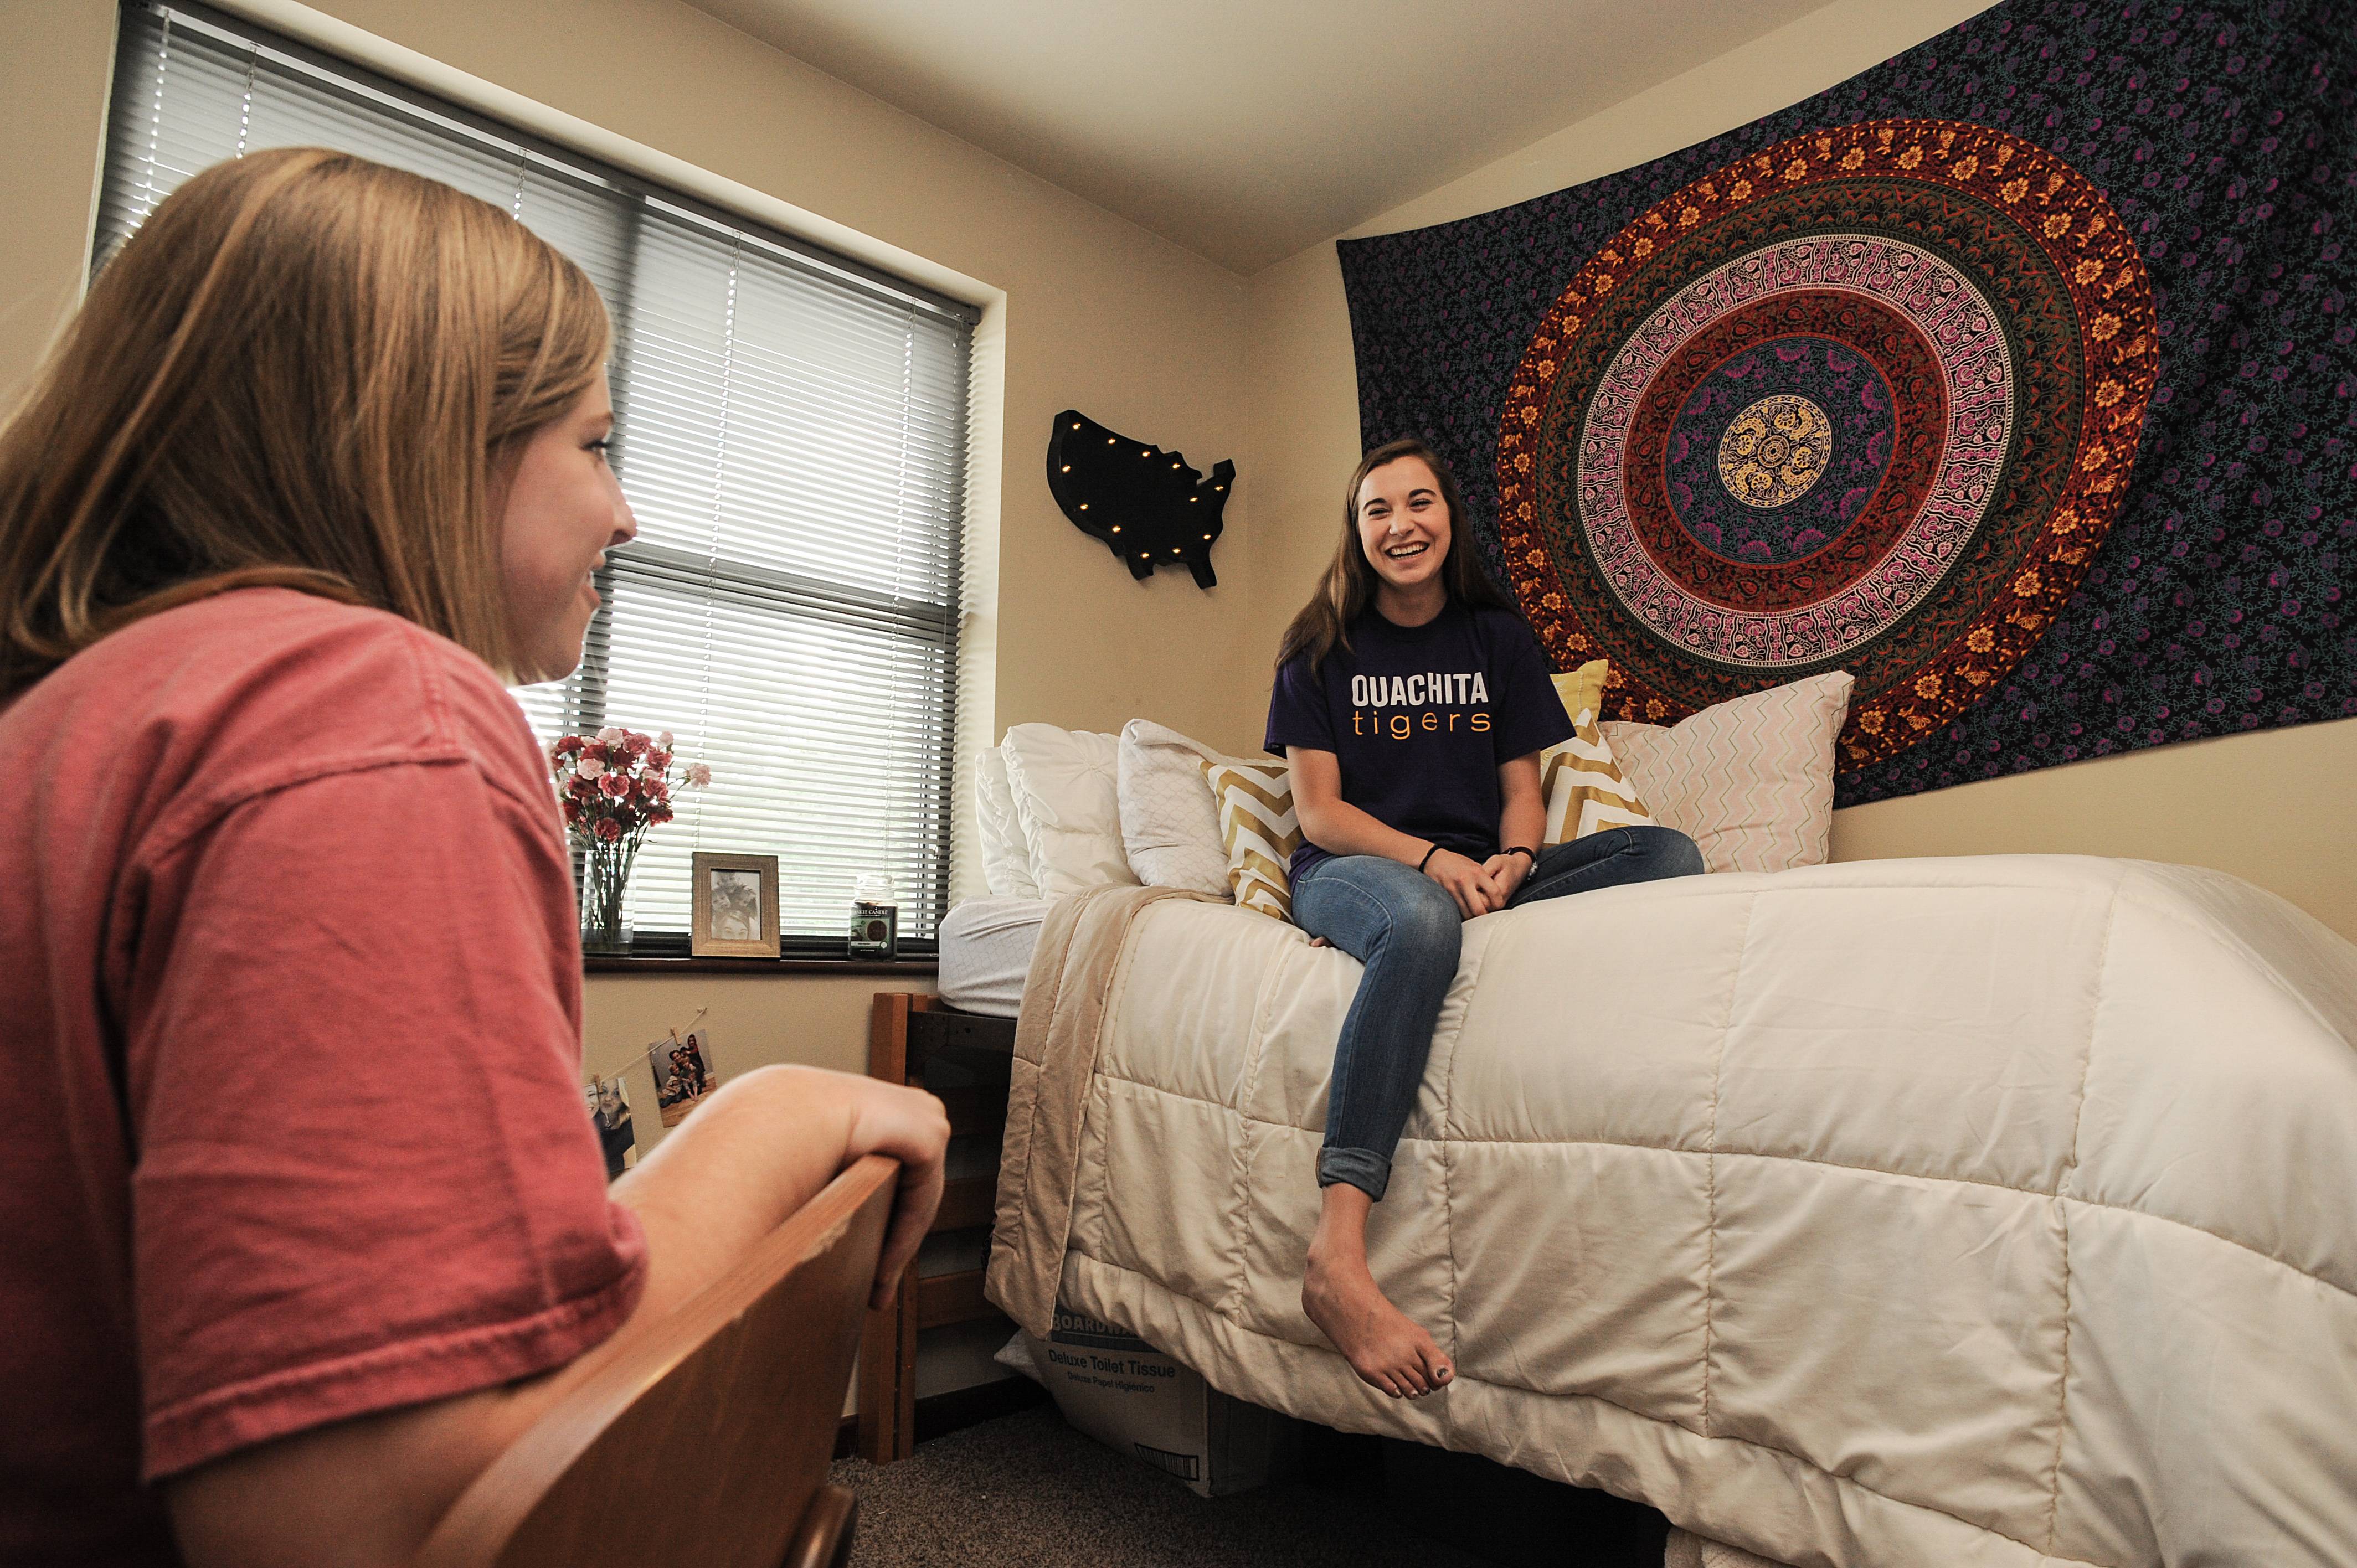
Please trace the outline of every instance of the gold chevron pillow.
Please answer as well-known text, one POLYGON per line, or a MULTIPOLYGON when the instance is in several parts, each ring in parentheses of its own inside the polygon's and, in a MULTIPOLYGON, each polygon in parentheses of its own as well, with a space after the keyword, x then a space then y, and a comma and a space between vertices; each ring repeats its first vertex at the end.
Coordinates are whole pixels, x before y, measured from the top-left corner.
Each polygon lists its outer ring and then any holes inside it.
POLYGON ((1598 659, 1586 662, 1573 671, 1552 674, 1551 681, 1566 714, 1577 723, 1583 708, 1594 710, 1600 714, 1602 696, 1609 679, 1609 660, 1598 659))
POLYGON ((1654 824, 1657 821, 1623 773, 1601 733, 1595 708, 1587 706, 1574 715, 1577 732, 1571 739, 1542 755, 1542 780, 1547 815, 1541 847, 1547 848, 1615 827, 1654 824))
POLYGON ((1609 662, 1598 659, 1552 679, 1577 731, 1572 738, 1541 753, 1542 793, 1547 807, 1541 848, 1547 848, 1611 828, 1656 822, 1619 766, 1598 724, 1601 696, 1607 679, 1609 662))
POLYGON ((1235 904, 1285 921, 1290 919, 1289 859, 1302 841, 1291 793, 1287 763, 1256 764, 1205 760, 1202 766, 1215 801, 1228 864, 1229 883, 1235 904))

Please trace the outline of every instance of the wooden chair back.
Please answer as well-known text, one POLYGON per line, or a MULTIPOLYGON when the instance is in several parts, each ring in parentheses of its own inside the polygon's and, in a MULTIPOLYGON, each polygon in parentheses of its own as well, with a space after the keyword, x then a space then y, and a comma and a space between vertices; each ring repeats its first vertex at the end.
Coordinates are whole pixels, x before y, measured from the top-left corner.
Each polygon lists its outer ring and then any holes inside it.
POLYGON ((636 1349, 603 1369, 535 1423, 468 1487, 426 1543, 415 1568, 649 1568, 673 1563, 717 1568, 832 1568, 848 1559, 852 1520, 850 1492, 824 1483, 899 1167, 894 1160, 872 1155, 855 1164, 768 1238, 738 1268, 687 1303, 636 1349))

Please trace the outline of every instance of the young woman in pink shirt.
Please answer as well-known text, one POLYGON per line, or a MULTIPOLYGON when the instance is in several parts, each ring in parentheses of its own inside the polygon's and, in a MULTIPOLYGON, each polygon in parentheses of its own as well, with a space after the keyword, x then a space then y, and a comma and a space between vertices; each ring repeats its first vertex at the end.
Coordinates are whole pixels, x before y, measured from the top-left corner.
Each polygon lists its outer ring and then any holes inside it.
POLYGON ((98 277, 83 307, 0 431, 0 746, 16 798, 0 816, 0 1059, 15 1103, 0 1121, 0 1560, 143 1565, 405 1563, 451 1501, 539 1412, 732 1264, 853 1158, 880 1151, 905 1162, 877 1295, 912 1254, 938 1199, 947 1122, 932 1097, 845 1075, 777 1067, 740 1075, 611 1189, 580 1096, 581 973, 567 854, 542 754, 504 684, 561 677, 578 663, 602 554, 636 528, 603 453, 611 426, 606 312, 581 272, 500 210, 433 182, 332 152, 283 149, 208 169, 163 202, 98 277))

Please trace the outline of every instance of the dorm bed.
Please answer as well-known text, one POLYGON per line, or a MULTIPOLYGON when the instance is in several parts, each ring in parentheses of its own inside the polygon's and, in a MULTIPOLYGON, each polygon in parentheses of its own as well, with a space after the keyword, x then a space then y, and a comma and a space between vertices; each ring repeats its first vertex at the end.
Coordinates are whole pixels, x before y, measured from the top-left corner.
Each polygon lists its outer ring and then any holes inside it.
POLYGON ((1378 1280, 1453 1356, 1460 1376, 1443 1394, 1405 1404, 1369 1391, 1302 1316, 1298 1295, 1332 1046, 1360 966, 1273 918, 1166 889, 1108 887, 983 918, 1001 943, 1038 943, 1021 1009, 988 1292, 1034 1333, 1056 1303, 1128 1326, 1236 1396, 1338 1428, 1414 1438, 1648 1502, 1686 1528, 1795 1565, 2351 1563, 2357 1553, 2357 950, 2282 900, 2222 874, 2075 856, 1854 863, 1620 888, 1473 920, 1372 1246, 1378 1280))

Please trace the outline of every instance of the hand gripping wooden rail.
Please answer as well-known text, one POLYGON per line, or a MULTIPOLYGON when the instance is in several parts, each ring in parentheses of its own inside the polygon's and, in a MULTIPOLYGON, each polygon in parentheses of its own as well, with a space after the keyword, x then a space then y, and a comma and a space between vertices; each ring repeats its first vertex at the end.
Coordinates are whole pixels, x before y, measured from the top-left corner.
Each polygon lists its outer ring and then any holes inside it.
POLYGON ((428 1541, 415 1568, 641 1568, 648 1563, 695 1563, 700 1568, 838 1568, 849 1559, 855 1503, 849 1491, 824 1480, 898 1175, 898 1161, 872 1155, 856 1162, 764 1240, 739 1267, 685 1304, 640 1345, 583 1384, 525 1433, 468 1488, 428 1541))

